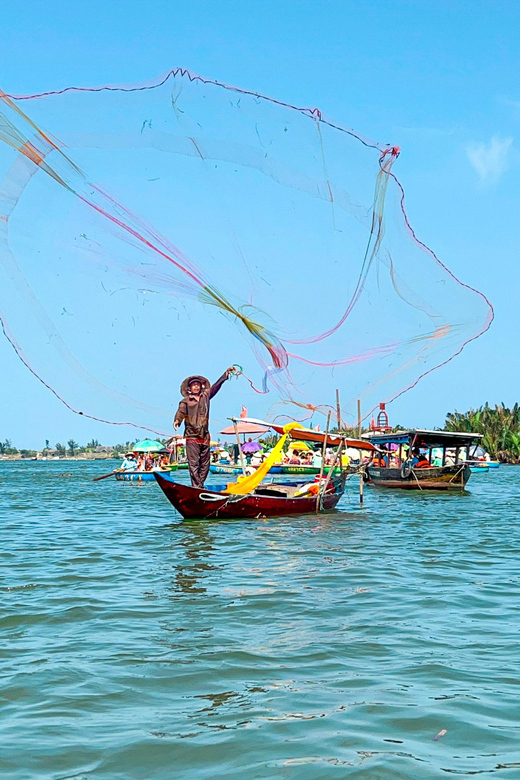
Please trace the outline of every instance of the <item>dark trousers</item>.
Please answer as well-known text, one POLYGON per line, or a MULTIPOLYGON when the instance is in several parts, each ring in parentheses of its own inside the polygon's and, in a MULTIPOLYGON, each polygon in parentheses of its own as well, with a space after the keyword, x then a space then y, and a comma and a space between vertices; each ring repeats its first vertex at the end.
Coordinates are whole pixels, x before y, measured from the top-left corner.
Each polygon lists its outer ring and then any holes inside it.
POLYGON ((203 488, 206 479, 208 475, 210 463, 210 444, 201 444, 195 441, 186 440, 186 451, 192 486, 199 488, 203 488))

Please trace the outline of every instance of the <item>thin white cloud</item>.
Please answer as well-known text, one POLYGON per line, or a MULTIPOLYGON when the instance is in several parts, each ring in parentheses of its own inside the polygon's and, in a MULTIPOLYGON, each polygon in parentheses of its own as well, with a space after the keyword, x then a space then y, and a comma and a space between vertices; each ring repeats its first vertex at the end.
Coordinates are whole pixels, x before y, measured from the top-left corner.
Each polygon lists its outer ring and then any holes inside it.
POLYGON ((499 97, 498 102, 507 106, 512 107, 516 109, 520 109, 520 101, 515 100, 505 97, 507 98, 500 98, 499 97))
POLYGON ((509 155, 513 142, 513 137, 501 138, 495 135, 489 143, 474 143, 470 144, 466 147, 466 151, 469 161, 476 171, 479 177, 481 184, 496 184, 509 166, 509 155))

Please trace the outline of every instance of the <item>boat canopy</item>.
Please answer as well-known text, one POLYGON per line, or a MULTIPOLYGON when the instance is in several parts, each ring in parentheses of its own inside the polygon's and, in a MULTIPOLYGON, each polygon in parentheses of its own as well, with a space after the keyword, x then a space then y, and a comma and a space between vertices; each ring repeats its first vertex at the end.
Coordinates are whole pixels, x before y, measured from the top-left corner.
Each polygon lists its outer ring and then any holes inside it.
MULTIPOLYGON (((231 418, 237 425, 238 433, 242 435, 253 435, 267 433, 270 427, 268 423, 261 423, 258 421, 246 418, 231 418)), ((234 425, 223 429, 218 434, 225 435, 235 435, 236 430, 234 425)))
POLYGON ((366 433, 362 435, 365 438, 378 446, 386 444, 406 444, 418 447, 426 447, 430 448, 441 447, 448 447, 453 448, 469 446, 478 441, 482 438, 482 434, 467 432, 453 432, 416 429, 398 431, 382 433, 380 432, 366 433))
MULTIPOLYGON (((366 451, 373 451, 377 448, 371 442, 361 439, 353 439, 341 434, 333 433, 327 433, 327 444, 331 446, 338 446, 343 442, 344 446, 366 451)), ((302 427, 298 427, 290 430, 288 434, 289 438, 293 440, 317 443, 323 445, 324 439, 326 435, 324 431, 319 431, 302 427)), ((251 418, 245 418, 247 422, 253 423, 270 427, 277 433, 282 434, 284 426, 265 422, 251 418)), ((239 418, 230 418, 233 420, 239 422, 239 418)), ((240 418, 240 421, 244 422, 244 418, 240 418)))

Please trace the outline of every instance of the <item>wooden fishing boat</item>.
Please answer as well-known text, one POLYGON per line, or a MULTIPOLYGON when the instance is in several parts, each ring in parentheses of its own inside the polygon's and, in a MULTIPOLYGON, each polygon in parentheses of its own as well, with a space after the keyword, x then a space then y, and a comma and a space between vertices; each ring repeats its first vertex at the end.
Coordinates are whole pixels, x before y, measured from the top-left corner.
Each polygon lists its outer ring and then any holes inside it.
POLYGON ((468 462, 470 447, 481 438, 480 434, 413 429, 405 431, 389 432, 373 432, 362 435, 377 447, 378 453, 366 467, 367 480, 376 487, 416 490, 463 490, 471 475, 471 468, 468 462), (417 450, 421 450, 421 467, 414 463, 412 455, 417 450), (442 455, 435 458, 432 453, 433 449, 442 455), (440 463, 435 462, 440 458, 440 463))
MULTIPOLYGON (((158 472, 153 472, 158 483, 169 501, 185 519, 224 519, 278 517, 316 513, 317 495, 305 496, 294 496, 303 485, 294 483, 290 484, 264 483, 252 492, 244 495, 224 493, 225 486, 220 486, 201 489, 178 483, 171 476, 158 472)), ((321 499, 320 511, 329 511, 335 508, 343 494, 346 474, 331 480, 321 499)))
MULTIPOLYGON (((321 474, 318 480, 286 483, 263 482, 264 477, 272 466, 278 462, 286 439, 301 440, 309 433, 313 434, 311 441, 321 444, 324 452, 328 442, 328 432, 314 432, 292 423, 281 429, 282 437, 264 463, 251 475, 224 486, 214 486, 202 489, 177 483, 172 476, 155 472, 154 476, 169 501, 185 519, 219 519, 277 517, 311 514, 334 509, 343 495, 347 472, 343 471, 337 476, 321 474)), ((331 466, 333 470, 336 463, 341 463, 341 453, 346 444, 343 436, 334 435, 336 450, 335 459, 331 466)), ((366 441, 348 440, 355 446, 367 451, 374 451, 374 445, 366 441)))
POLYGON ((436 467, 416 469, 412 468, 408 474, 403 472, 403 468, 378 468, 368 465, 367 469, 368 481, 377 487, 425 490, 463 490, 471 475, 471 470, 469 466, 461 464, 457 466, 436 467))

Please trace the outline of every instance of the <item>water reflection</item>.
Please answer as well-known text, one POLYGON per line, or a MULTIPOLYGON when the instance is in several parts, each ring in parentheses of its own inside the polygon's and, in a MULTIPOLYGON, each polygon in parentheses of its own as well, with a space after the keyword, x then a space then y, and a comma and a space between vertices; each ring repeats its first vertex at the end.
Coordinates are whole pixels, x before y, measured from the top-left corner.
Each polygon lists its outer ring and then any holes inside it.
POLYGON ((214 537, 208 524, 202 524, 187 523, 176 527, 172 551, 179 562, 174 565, 174 576, 167 590, 174 596, 180 593, 192 595, 206 594, 207 588, 203 583, 207 576, 218 567, 209 562, 209 558, 214 551, 214 537))

